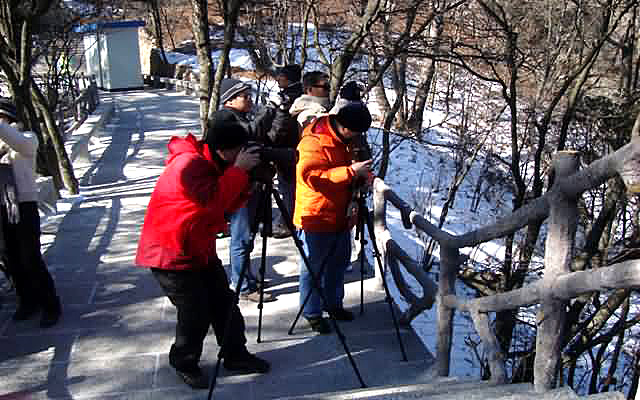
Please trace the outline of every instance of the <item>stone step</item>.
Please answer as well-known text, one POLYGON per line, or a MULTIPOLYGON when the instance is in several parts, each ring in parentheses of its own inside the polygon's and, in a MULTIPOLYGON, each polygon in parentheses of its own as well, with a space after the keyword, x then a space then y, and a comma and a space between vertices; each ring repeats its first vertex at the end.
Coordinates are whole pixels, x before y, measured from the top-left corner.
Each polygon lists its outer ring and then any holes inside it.
POLYGON ((394 400, 417 399, 442 400, 577 400, 581 399, 592 400, 622 400, 626 397, 620 392, 601 393, 584 397, 578 396, 571 388, 565 387, 552 390, 545 393, 538 393, 533 390, 533 386, 527 383, 523 384, 494 385, 488 382, 468 381, 461 381, 455 378, 437 378, 429 383, 376 387, 329 393, 322 393, 300 396, 292 396, 284 397, 278 400, 394 400))
POLYGON ((532 390, 531 384, 493 385, 487 382, 469 381, 461 381, 455 378, 433 378, 430 383, 376 387, 329 393, 321 393, 309 395, 285 397, 279 400, 352 400, 360 399, 375 400, 401 400, 408 399, 455 400, 459 399, 469 400, 492 399, 501 399, 510 395, 523 393, 532 390))

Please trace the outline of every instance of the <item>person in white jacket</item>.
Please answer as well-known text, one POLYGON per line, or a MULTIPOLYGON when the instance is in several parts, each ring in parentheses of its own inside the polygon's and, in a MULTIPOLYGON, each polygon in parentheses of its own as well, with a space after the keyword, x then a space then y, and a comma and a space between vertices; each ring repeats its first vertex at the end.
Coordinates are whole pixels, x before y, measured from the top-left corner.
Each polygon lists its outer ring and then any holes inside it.
POLYGON ((304 74, 303 79, 303 89, 304 93, 295 100, 288 111, 297 121, 301 132, 309 123, 319 116, 327 114, 330 107, 329 92, 330 88, 329 83, 329 77, 326 73, 319 71, 312 71, 304 74))
POLYGON ((10 165, 15 182, 1 182, 3 204, 0 204, 0 211, 6 255, 7 267, 12 277, 18 299, 17 309, 13 316, 13 321, 21 321, 33 317, 38 311, 42 310, 40 326, 46 328, 57 324, 61 314, 61 306, 53 280, 42 257, 40 246, 40 219, 37 206, 38 194, 35 178, 35 168, 38 143, 38 138, 33 132, 23 131, 19 128, 15 104, 10 99, 0 98, 0 165, 10 165))

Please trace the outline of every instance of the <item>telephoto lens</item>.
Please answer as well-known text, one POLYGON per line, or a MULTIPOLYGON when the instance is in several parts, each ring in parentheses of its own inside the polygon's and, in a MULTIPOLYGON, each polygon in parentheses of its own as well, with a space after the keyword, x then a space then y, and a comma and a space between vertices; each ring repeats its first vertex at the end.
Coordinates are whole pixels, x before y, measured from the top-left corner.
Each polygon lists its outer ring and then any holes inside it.
POLYGON ((356 136, 351 139, 351 150, 354 155, 354 160, 358 162, 363 161, 369 160, 372 156, 370 147, 367 141, 366 135, 367 134, 363 133, 356 136))

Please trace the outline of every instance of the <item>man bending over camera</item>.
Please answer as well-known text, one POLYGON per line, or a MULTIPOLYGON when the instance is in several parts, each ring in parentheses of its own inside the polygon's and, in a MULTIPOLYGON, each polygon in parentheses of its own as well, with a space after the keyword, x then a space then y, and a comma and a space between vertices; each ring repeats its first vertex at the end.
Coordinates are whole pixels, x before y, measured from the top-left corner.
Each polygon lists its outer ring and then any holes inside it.
POLYGON ((259 163, 259 154, 252 149, 242 150, 247 140, 247 132, 239 124, 222 124, 217 127, 223 134, 210 135, 206 141, 200 141, 190 134, 186 138, 172 137, 168 145, 169 153, 164 171, 159 178, 150 199, 136 255, 136 265, 149 267, 166 295, 177 309, 176 337, 169 354, 169 362, 183 380, 194 389, 208 388, 208 380, 198 365, 209 326, 213 327, 218 344, 222 346, 225 330, 229 330, 226 342, 221 354, 226 370, 242 373, 266 373, 270 367, 269 363, 249 353, 246 348, 244 319, 236 303, 234 294, 230 289, 225 271, 216 253, 216 235, 225 225, 224 213, 236 210, 246 202, 249 183, 248 172, 259 163), (230 311, 233 315, 228 327, 227 323, 230 311))

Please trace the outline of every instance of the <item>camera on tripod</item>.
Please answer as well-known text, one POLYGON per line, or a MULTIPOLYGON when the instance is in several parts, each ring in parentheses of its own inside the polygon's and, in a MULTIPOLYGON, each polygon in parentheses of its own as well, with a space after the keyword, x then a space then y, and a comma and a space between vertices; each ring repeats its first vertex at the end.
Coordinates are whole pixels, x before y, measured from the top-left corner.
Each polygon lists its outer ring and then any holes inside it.
POLYGON ((273 178, 275 174, 274 165, 277 167, 281 166, 283 167, 290 166, 295 164, 295 150, 290 148, 280 148, 267 146, 262 143, 253 141, 249 141, 245 146, 245 149, 252 148, 257 149, 261 161, 251 172, 251 178, 256 181, 261 182, 270 182, 273 178))
POLYGON ((287 163, 295 163, 295 150, 288 148, 280 148, 267 146, 259 142, 253 141, 249 141, 245 146, 245 148, 249 148, 254 147, 258 148, 259 157, 262 162, 287 163))
POLYGON ((370 147, 367 141, 365 133, 352 137, 350 144, 354 159, 357 162, 365 161, 371 159, 372 156, 370 147))

